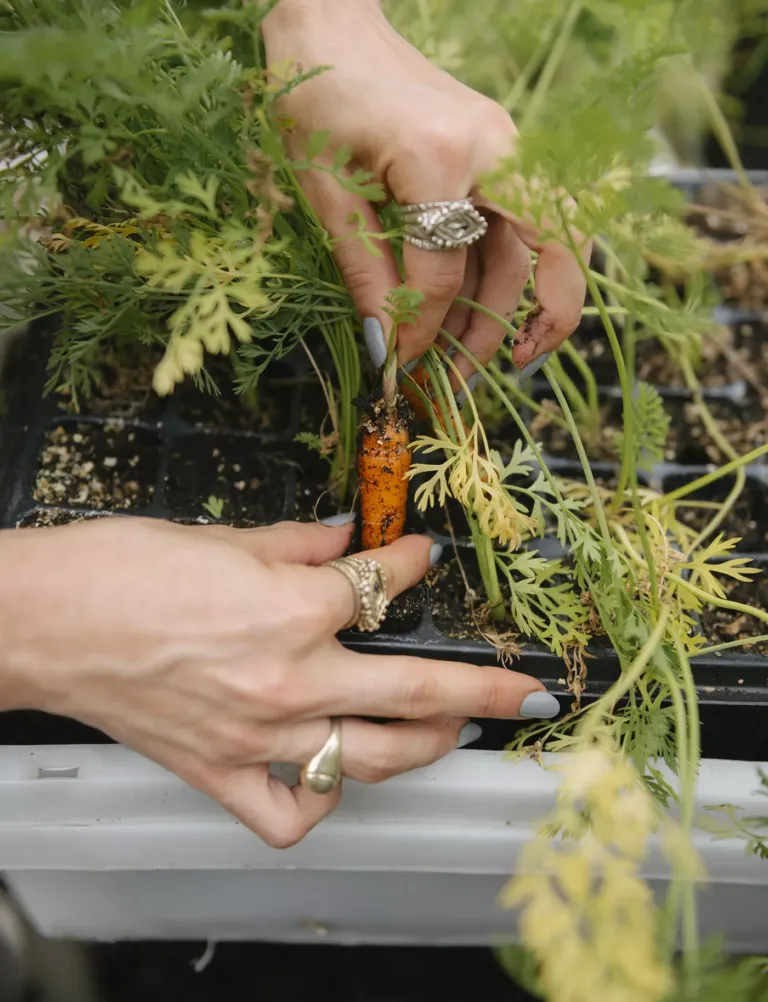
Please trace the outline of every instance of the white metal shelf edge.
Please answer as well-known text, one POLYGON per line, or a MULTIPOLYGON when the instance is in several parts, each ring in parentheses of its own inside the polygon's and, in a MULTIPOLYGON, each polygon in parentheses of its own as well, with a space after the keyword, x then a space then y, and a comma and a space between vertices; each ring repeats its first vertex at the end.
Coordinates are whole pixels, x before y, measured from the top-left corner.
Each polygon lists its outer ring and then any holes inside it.
MULTIPOLYGON (((503 875, 513 871, 518 854, 550 807, 558 776, 531 761, 511 762, 501 753, 459 750, 435 765, 376 786, 347 782, 341 807, 296 847, 273 851, 209 799, 167 771, 123 746, 94 746, 0 747, 0 869, 7 871, 48 870, 52 871, 270 869, 401 871, 503 875), (46 779, 62 770, 76 775, 46 779)), ((757 814, 762 809, 755 763, 703 761, 698 785, 697 808, 727 802, 757 814)), ((768 865, 745 853, 741 842, 714 842, 703 832, 696 836, 711 882, 768 883, 768 865)), ((645 869, 649 876, 663 879, 667 865, 653 852, 645 869)))

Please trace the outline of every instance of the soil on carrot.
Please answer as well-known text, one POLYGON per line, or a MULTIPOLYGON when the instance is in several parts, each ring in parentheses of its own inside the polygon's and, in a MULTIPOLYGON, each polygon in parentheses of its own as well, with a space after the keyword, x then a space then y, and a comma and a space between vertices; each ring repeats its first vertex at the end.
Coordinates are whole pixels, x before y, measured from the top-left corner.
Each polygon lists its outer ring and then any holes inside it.
POLYGON ((134 418, 153 419, 159 417, 167 402, 156 395, 152 385, 154 370, 163 353, 158 349, 138 346, 128 357, 118 356, 113 352, 107 352, 94 367, 95 379, 92 393, 88 397, 75 399, 67 389, 57 390, 56 397, 61 407, 66 411, 78 414, 130 419, 134 418))
POLYGON ((159 462, 159 445, 157 437, 144 429, 132 427, 117 419, 98 426, 82 422, 56 426, 47 435, 40 455, 33 493, 34 499, 40 503, 54 505, 70 504, 93 509, 135 510, 146 506, 153 497, 159 462))
POLYGON ((191 518, 210 515, 204 506, 213 496, 215 505, 221 501, 221 521, 253 526, 272 523, 284 517, 287 498, 292 495, 295 478, 295 463, 283 454, 269 451, 262 447, 257 450, 252 441, 222 436, 199 434, 184 438, 170 454, 166 485, 166 500, 173 513, 191 518))
POLYGON ((207 366, 207 372, 218 393, 198 387, 190 380, 184 383, 180 392, 182 418, 195 427, 203 429, 244 430, 269 435, 283 434, 290 423, 296 378, 291 366, 278 362, 270 366, 260 379, 258 388, 253 395, 236 393, 231 365, 225 359, 215 358, 207 366))
MULTIPOLYGON (((727 609, 707 608, 701 615, 702 632, 710 645, 729 642, 750 637, 756 637, 768 633, 766 624, 751 616, 727 609)), ((727 598, 731 601, 753 606, 768 613, 768 574, 764 571, 752 581, 744 583, 736 583, 727 590, 727 598)), ((728 653, 741 652, 768 655, 768 641, 757 644, 746 644, 728 653)))
MULTIPOLYGON (((734 549, 739 552, 764 553, 768 547, 768 488, 753 478, 748 478, 745 486, 730 512, 723 521, 717 531, 727 537, 740 539, 734 549)), ((733 485, 733 478, 723 478, 678 503, 676 513, 678 520, 696 531, 702 530, 711 520, 716 511, 713 507, 696 507, 683 501, 711 503, 720 503, 724 501, 733 485)), ((663 487, 665 492, 673 490, 692 480, 692 476, 676 475, 665 479, 663 487)))

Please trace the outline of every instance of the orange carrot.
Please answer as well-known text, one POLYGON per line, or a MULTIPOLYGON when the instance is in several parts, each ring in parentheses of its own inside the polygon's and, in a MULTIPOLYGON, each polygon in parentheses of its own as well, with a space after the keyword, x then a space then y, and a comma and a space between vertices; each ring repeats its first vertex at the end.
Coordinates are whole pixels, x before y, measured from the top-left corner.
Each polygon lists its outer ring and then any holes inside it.
POLYGON ((409 433, 406 421, 396 408, 387 408, 383 401, 378 401, 364 418, 361 427, 361 438, 357 459, 361 513, 362 546, 364 550, 374 549, 392 543, 402 535, 405 527, 408 484, 406 476, 411 464, 411 453, 409 449, 409 433))

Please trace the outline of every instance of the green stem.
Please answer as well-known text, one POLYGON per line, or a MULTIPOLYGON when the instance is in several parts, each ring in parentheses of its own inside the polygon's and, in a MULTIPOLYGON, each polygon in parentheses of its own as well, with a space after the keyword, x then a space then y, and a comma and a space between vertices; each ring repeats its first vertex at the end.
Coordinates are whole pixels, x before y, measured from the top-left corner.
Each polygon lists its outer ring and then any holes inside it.
POLYGON ((768 442, 746 454, 726 464, 722 467, 698 478, 662 496, 658 502, 663 505, 674 502, 709 485, 724 476, 736 471, 743 466, 749 465, 768 453, 768 442))
POLYGON ((690 655, 691 659, 712 654, 724 650, 743 646, 760 644, 768 642, 768 634, 752 637, 742 638, 727 642, 698 649, 694 654, 690 655))
POLYGON ((550 368, 557 381, 570 403, 585 425, 592 431, 590 424, 590 409, 588 403, 571 378, 567 375, 557 354, 550 359, 550 368))
POLYGON ((576 22, 581 12, 582 6, 582 0, 572 0, 566 12, 558 34, 551 48, 546 62, 539 76, 522 118, 521 129, 522 133, 530 130, 535 123, 562 61, 567 51, 576 22))
MULTIPOLYGON (((689 753, 691 742, 681 686, 668 664, 664 664, 663 674, 673 707, 677 740, 677 749, 678 773, 680 781, 680 798, 684 815, 691 811, 695 802, 695 770, 690 768, 689 753)), ((679 879, 673 879, 666 903, 666 939, 670 958, 675 954, 677 947, 678 916, 682 916, 684 952, 690 948, 690 941, 695 935, 695 908, 693 914, 693 926, 691 922, 690 895, 693 888, 684 888, 679 879)), ((694 764, 698 763, 698 757, 694 764)))
POLYGON ((514 116, 519 104, 541 64, 551 50, 555 24, 553 20, 545 23, 535 50, 516 79, 507 97, 500 102, 507 112, 514 116))
MULTIPOLYGON (((697 695, 692 671, 680 637, 676 633, 674 640, 679 669, 682 675, 685 697, 688 713, 688 739, 687 780, 681 794, 681 824, 689 839, 692 835, 694 822, 696 777, 700 758, 700 728, 697 695)), ((698 950, 698 932, 695 895, 695 887, 691 879, 685 879, 682 913, 683 966, 687 973, 689 980, 695 976, 698 950)))
POLYGON ((638 681, 654 652, 661 642, 670 614, 670 608, 667 606, 662 609, 657 622, 647 640, 628 667, 614 684, 594 703, 589 708, 590 714, 600 715, 611 710, 619 700, 623 698, 638 681))
POLYGON ((594 422, 595 428, 599 428, 600 421, 597 382, 590 366, 570 341, 566 340, 561 347, 578 370, 584 380, 587 394, 587 403, 590 417, 594 422))
POLYGON ((504 601, 497 570, 492 542, 482 531, 475 516, 467 511, 467 516, 483 585, 491 611, 492 618, 499 620, 504 618, 505 614, 504 601))
POLYGON ((691 65, 691 71, 697 83, 708 112, 713 132, 731 167, 737 175, 741 186, 748 191, 753 191, 753 187, 745 169, 728 123, 717 99, 699 71, 691 65))
POLYGON ((624 428, 622 458, 617 487, 611 510, 615 513, 622 502, 631 471, 634 467, 636 447, 634 432, 634 415, 632 403, 632 387, 627 371, 619 340, 610 315, 608 313, 593 272, 583 260, 566 219, 563 214, 562 221, 570 248, 585 277, 589 291, 598 309, 598 313, 605 329, 617 368, 623 401, 623 422, 624 428))
POLYGON ((561 407, 573 439, 590 493, 595 510, 597 520, 606 549, 610 552, 612 544, 610 532, 602 503, 586 452, 577 426, 565 396, 552 375, 549 362, 542 369, 548 379, 561 407))
POLYGON ((675 582, 709 605, 742 613, 753 617, 763 622, 768 622, 768 612, 754 607, 724 599, 715 597, 675 574, 667 574, 667 580, 675 582))
MULTIPOLYGON (((705 401, 698 381, 688 358, 683 355, 679 360, 686 384, 693 394, 695 404, 706 428, 715 443, 729 460, 738 460, 738 455, 729 442, 719 429, 712 413, 705 401)), ((701 531, 692 544, 691 550, 696 550, 722 523, 732 509, 746 484, 746 475, 742 466, 737 470, 735 484, 715 515, 701 531)))
POLYGON ((638 533, 647 563, 654 614, 658 615, 660 600, 655 562, 647 533, 644 514, 639 500, 636 461, 637 446, 635 438, 632 383, 627 370, 618 337, 593 273, 581 256, 565 216, 561 212, 561 218, 569 246, 585 277, 589 291, 596 305, 613 353, 622 392, 624 433, 622 447, 622 458, 617 487, 610 509, 615 515, 622 503, 628 479, 631 485, 632 504, 638 533))

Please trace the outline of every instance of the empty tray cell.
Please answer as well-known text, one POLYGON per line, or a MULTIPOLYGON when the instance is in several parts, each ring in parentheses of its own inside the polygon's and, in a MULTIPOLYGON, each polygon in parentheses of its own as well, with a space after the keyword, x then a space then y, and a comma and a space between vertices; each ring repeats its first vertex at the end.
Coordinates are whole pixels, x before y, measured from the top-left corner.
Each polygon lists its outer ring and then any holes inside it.
MULTIPOLYGON (((768 631, 768 626, 754 616, 733 610, 708 607, 701 614, 701 630, 709 645, 726 643, 745 638, 765 635, 768 631)), ((764 612, 768 612, 768 573, 761 567, 761 572, 751 582, 727 584, 727 579, 721 579, 726 587, 727 600, 756 608, 764 612)), ((734 650, 746 653, 756 653, 768 656, 768 643, 763 642, 758 644, 747 644, 734 650)))
MULTIPOLYGON (((667 402, 665 407, 672 417, 665 456, 668 461, 689 465, 702 466, 711 463, 719 464, 727 462, 731 457, 724 454, 709 432, 695 403, 667 402)), ((754 398, 737 405, 721 400, 707 399, 706 405, 723 437, 740 456, 764 444, 768 438, 768 419, 759 402, 754 398)))
POLYGON ((102 423, 68 422, 54 427, 47 433, 39 457, 33 496, 37 502, 54 505, 76 505, 92 509, 123 510, 144 508, 152 499, 158 474, 159 454, 159 440, 154 433, 116 421, 102 423))
MULTIPOLYGON (((725 388, 744 379, 738 367, 731 361, 734 342, 734 332, 729 328, 724 327, 715 332, 708 333, 701 343, 700 359, 696 366, 696 375, 703 388, 725 388)), ((636 372, 639 379, 661 387, 676 388, 685 388, 686 384, 680 369, 672 357, 654 336, 639 336, 636 348, 636 372)))
POLYGON ((295 482, 295 463, 285 455, 272 452, 250 439, 199 434, 185 437, 170 454, 166 486, 166 500, 173 513, 192 518, 200 516, 220 518, 224 522, 246 525, 268 524, 285 517, 287 496, 292 496, 295 482))
POLYGON ((91 391, 88 395, 73 396, 66 390, 57 391, 56 398, 63 410, 73 413, 114 418, 158 420, 167 406, 167 400, 157 396, 152 385, 155 368, 162 357, 162 349, 136 344, 122 348, 119 355, 115 352, 107 352, 93 366, 93 377, 91 391))
MULTIPOLYGON (((730 538, 739 537, 735 550, 742 552, 764 553, 768 545, 768 488, 758 480, 748 477, 743 490, 717 531, 730 538)), ((680 522, 699 532, 711 520, 716 511, 715 505, 723 502, 734 485, 734 477, 722 478, 677 501, 677 517, 680 522)), ((663 491, 670 492, 698 478, 698 474, 692 473, 671 475, 664 478, 663 491)))
POLYGON ((38 507, 28 512, 18 520, 17 527, 21 528, 32 527, 51 527, 106 517, 106 512, 99 513, 83 512, 65 508, 48 508, 38 507))
POLYGON ((198 428, 247 431, 267 435, 285 434, 290 428, 297 382, 293 368, 285 363, 272 363, 260 378, 256 390, 245 394, 236 392, 235 383, 236 377, 231 364, 222 359, 215 359, 206 365, 208 378, 205 388, 199 388, 190 379, 181 388, 181 417, 190 424, 198 428))
POLYGON ((341 502, 328 487, 332 472, 332 452, 326 457, 302 443, 295 443, 289 452, 296 464, 296 481, 295 504, 293 510, 287 516, 303 522, 326 518, 350 510, 352 489, 346 502, 341 502))
MULTIPOLYGON (((487 600, 474 551, 468 547, 459 547, 457 556, 439 565, 428 573, 429 601, 434 624, 444 636, 452 639, 490 644, 493 636, 500 657, 512 659, 517 657, 524 644, 526 650, 545 650, 540 643, 521 634, 510 620, 495 623, 489 620, 487 600)), ((552 578, 552 584, 564 583, 567 578, 557 575, 552 578)), ((533 540, 525 546, 535 550, 539 541, 533 540)), ((503 593, 509 597, 507 586, 502 584, 503 593)))
POLYGON ((481 641, 482 611, 486 599, 475 555, 471 548, 461 548, 458 557, 442 563, 428 573, 429 601, 435 625, 444 636, 459 640, 481 641))

